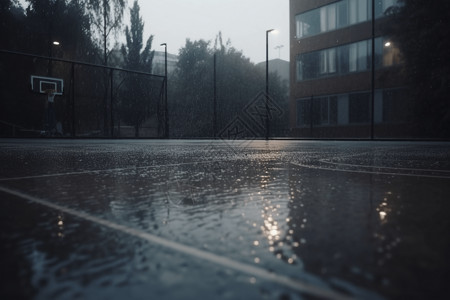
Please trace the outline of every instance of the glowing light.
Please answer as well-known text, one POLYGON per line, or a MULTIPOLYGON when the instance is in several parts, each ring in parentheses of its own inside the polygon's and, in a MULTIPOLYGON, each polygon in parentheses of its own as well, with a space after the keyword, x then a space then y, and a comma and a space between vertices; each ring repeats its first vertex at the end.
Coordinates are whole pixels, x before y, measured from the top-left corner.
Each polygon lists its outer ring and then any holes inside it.
POLYGON ((271 229, 270 232, 271 236, 277 236, 278 235, 278 231, 275 227, 275 229, 271 229))
POLYGON ((386 212, 382 211, 379 212, 380 220, 384 220, 387 214, 386 212))
POLYGON ((60 42, 56 41, 53 41, 53 45, 58 46, 60 45, 60 42))
POLYGON ((391 45, 391 43, 389 42, 387 42, 383 45, 386 47, 390 47, 391 45))

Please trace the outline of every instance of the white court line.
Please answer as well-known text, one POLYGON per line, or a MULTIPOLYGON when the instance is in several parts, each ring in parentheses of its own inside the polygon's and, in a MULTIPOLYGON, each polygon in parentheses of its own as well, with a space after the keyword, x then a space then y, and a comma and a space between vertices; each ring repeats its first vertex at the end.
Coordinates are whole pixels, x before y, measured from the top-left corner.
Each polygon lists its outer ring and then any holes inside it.
POLYGON ((342 163, 327 161, 326 159, 322 159, 318 161, 320 162, 339 166, 347 166, 354 167, 367 168, 384 169, 391 170, 410 171, 429 172, 446 173, 450 173, 450 170, 445 170, 425 169, 408 168, 394 167, 376 166, 364 165, 350 164, 346 163, 342 163))
POLYGON ((340 172, 357 173, 367 174, 384 175, 404 176, 413 177, 435 178, 444 179, 450 179, 450 176, 429 175, 419 174, 398 173, 390 172, 365 171, 360 170, 356 170, 336 169, 323 167, 303 164, 290 162, 292 165, 305 168, 321 170, 332 171, 340 172))
POLYGON ((101 169, 97 170, 74 171, 72 172, 58 173, 35 175, 24 176, 5 178, 0 178, 0 182, 19 180, 30 179, 34 179, 54 177, 65 176, 78 175, 89 174, 93 174, 105 172, 105 173, 110 172, 124 171, 131 170, 153 168, 166 167, 170 167, 183 165, 200 164, 204 164, 218 162, 225 162, 225 160, 215 160, 211 161, 199 161, 182 163, 178 163, 162 165, 153 165, 128 167, 124 168, 101 169))
POLYGON ((140 230, 99 218, 95 216, 63 206, 14 190, 0 186, 0 191, 18 197, 34 202, 52 209, 58 210, 65 213, 88 221, 147 241, 196 258, 205 260, 228 269, 233 269, 240 272, 279 284, 297 291, 321 298, 341 300, 353 298, 331 290, 320 288, 314 285, 271 272, 264 269, 221 256, 172 241, 154 235, 140 230))

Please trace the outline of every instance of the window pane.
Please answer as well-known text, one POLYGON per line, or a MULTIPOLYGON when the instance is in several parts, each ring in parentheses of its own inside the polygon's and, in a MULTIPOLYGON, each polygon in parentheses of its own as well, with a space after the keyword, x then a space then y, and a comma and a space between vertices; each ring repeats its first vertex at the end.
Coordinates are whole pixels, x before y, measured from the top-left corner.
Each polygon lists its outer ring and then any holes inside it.
POLYGON ((332 4, 328 6, 327 5, 328 21, 328 30, 332 30, 336 29, 336 4, 332 4))
POLYGON ((327 72, 327 50, 324 50, 320 52, 320 74, 326 74, 327 72))
POLYGON ((342 125, 343 124, 348 124, 349 122, 349 103, 348 94, 343 94, 345 95, 340 95, 338 96, 337 113, 337 123, 342 125))
POLYGON ((357 70, 357 44, 353 44, 349 45, 349 72, 353 72, 357 70))
POLYGON ((337 27, 340 28, 344 27, 348 25, 348 11, 347 0, 340 1, 342 2, 337 3, 337 27))
POLYGON ((338 60, 339 69, 340 70, 338 70, 340 74, 345 74, 349 72, 349 46, 347 45, 345 45, 338 48, 338 52, 339 58, 338 56, 339 62, 338 60))
POLYGON ((297 58, 297 81, 300 81, 304 79, 303 74, 303 62, 301 60, 301 56, 300 56, 298 57, 297 58))
POLYGON ((321 9, 320 7, 320 32, 324 32, 327 31, 327 9, 326 7, 322 7, 321 9))
POLYGON ((320 125, 321 117, 321 105, 320 98, 314 98, 312 101, 313 106, 312 109, 313 124, 316 125, 320 125))
POLYGON ((349 94, 349 123, 366 123, 370 121, 369 116, 370 108, 369 103, 370 97, 370 93, 360 93, 356 94, 349 94))
POLYGON ((329 123, 332 124, 336 124, 337 122, 337 96, 332 96, 330 97, 329 98, 329 123))
POLYGON ((326 124, 330 123, 328 121, 329 118, 328 113, 328 98, 320 98, 318 102, 320 105, 320 124, 326 124))
POLYGON ((297 100, 297 126, 302 127, 309 126, 310 124, 310 100, 308 99, 297 100))
POLYGON ((367 0, 361 0, 359 1, 358 2, 358 22, 363 22, 368 20, 368 5, 367 0))
POLYGON ((335 73, 336 71, 336 48, 331 48, 333 49, 328 49, 328 72, 331 73, 335 73))
POLYGON ((297 30, 296 34, 297 38, 300 38, 320 33, 320 16, 319 11, 320 10, 317 9, 310 11, 296 16, 297 27, 296 25, 297 30))
POLYGON ((383 43, 383 39, 380 37, 375 39, 375 68, 379 68, 382 66, 383 48, 384 47, 383 43))
POLYGON ((368 69, 368 48, 367 41, 362 41, 357 44, 358 50, 357 48, 358 62, 358 71, 363 71, 368 69))
POLYGON ((353 24, 357 23, 357 0, 349 0, 349 24, 353 24))

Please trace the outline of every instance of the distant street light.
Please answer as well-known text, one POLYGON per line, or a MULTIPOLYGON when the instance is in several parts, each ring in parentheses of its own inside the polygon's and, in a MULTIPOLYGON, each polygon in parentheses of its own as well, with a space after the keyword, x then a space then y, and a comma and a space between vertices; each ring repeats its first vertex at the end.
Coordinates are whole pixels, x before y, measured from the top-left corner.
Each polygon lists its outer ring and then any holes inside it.
POLYGON ((60 42, 58 41, 53 41, 53 45, 58 46, 60 45, 60 42))
POLYGON ((169 138, 169 131, 168 112, 168 98, 167 89, 168 81, 167 62, 167 44, 165 43, 163 43, 159 46, 164 46, 165 48, 165 101, 164 110, 165 130, 164 134, 165 138, 169 138))
POLYGON ((268 39, 269 33, 275 31, 274 29, 271 29, 266 31, 266 97, 265 101, 266 117, 266 132, 265 139, 268 140, 269 138, 269 106, 268 102, 269 96, 269 52, 268 39))
POLYGON ((283 46, 285 45, 279 45, 275 47, 274 48, 274 49, 278 49, 279 51, 279 58, 281 58, 281 48, 285 47, 283 46))

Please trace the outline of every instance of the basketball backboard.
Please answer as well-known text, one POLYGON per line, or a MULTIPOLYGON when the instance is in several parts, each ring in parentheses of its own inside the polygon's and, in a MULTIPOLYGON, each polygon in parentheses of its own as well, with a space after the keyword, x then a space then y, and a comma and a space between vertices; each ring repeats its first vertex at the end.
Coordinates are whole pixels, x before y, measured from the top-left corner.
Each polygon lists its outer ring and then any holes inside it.
POLYGON ((64 84, 63 79, 58 78, 46 77, 41 76, 31 75, 31 87, 33 92, 45 94, 47 90, 54 90, 56 95, 61 95, 63 94, 64 84))

